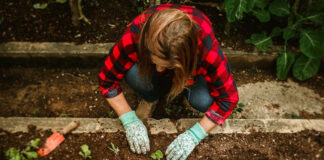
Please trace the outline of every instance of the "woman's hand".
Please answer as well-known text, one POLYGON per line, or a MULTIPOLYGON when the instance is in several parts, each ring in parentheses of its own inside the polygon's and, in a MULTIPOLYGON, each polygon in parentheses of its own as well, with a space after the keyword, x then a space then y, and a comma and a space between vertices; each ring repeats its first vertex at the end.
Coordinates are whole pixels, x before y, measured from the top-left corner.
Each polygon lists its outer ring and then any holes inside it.
POLYGON ((131 111, 124 114, 119 117, 122 122, 124 127, 126 131, 126 137, 132 151, 133 152, 139 154, 146 154, 149 150, 150 152, 150 147, 149 140, 148 136, 147 129, 141 120, 136 116, 135 111, 131 111))
POLYGON ((181 160, 185 160, 193 150, 199 143, 199 142, 207 136, 207 134, 203 128, 201 127, 199 123, 196 123, 193 127, 181 134, 169 145, 166 151, 167 160, 176 160, 180 159, 181 160))

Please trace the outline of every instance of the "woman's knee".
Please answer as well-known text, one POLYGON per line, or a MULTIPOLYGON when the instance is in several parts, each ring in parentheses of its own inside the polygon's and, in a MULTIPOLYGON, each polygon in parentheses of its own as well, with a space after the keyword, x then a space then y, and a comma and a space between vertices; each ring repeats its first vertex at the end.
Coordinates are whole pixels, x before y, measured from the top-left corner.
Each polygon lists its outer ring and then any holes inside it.
POLYGON ((158 99, 158 93, 159 92, 155 91, 153 84, 152 85, 151 80, 146 80, 141 77, 138 70, 137 64, 134 64, 128 72, 127 73, 126 72, 125 79, 127 83, 134 91, 138 93, 140 97, 149 102, 152 102, 158 99))
POLYGON ((191 106, 201 112, 206 112, 213 102, 213 99, 210 94, 206 82, 201 82, 205 80, 199 79, 199 81, 195 82, 195 84, 193 86, 189 87, 187 98, 191 106))

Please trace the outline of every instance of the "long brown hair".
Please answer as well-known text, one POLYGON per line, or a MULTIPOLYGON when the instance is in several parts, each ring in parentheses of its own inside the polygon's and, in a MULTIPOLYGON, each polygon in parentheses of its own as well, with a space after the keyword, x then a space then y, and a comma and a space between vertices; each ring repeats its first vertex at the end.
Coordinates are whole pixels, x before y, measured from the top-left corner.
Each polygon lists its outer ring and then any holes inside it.
POLYGON ((183 90, 192 74, 196 68, 198 48, 197 35, 197 30, 194 21, 185 13, 176 9, 164 9, 156 12, 147 19, 140 33, 139 42, 138 66, 140 75, 145 78, 150 77, 154 71, 151 55, 154 55, 165 61, 169 62, 173 68, 174 76, 174 80, 170 91, 167 97, 167 101, 173 100, 183 90))

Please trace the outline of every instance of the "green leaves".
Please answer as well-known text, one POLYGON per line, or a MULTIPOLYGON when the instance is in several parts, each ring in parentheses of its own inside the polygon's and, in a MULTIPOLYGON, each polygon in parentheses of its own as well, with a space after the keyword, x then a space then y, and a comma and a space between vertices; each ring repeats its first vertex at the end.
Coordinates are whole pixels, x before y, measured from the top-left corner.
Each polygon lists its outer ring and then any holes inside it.
POLYGON ((22 160, 20 153, 20 150, 19 149, 11 148, 5 152, 6 159, 9 160, 22 160))
POLYGON ((37 152, 33 151, 28 151, 30 152, 26 151, 22 151, 22 155, 23 153, 27 158, 28 160, 31 159, 38 158, 38 156, 37 152))
POLYGON ((274 0, 269 6, 269 11, 273 14, 277 16, 281 16, 279 17, 285 16, 290 14, 289 4, 286 1, 282 0, 274 0))
POLYGON ((272 45, 272 41, 271 36, 266 36, 268 35, 264 32, 260 33, 262 34, 257 34, 255 33, 251 35, 250 39, 248 39, 244 42, 248 43, 253 44, 259 49, 263 51, 267 51, 269 46, 272 45))
POLYGON ((323 46, 324 38, 324 31, 314 32, 316 31, 310 30, 301 30, 299 44, 300 42, 300 48, 303 53, 310 58, 321 58, 323 55, 324 57, 324 44, 323 46))
POLYGON ((118 146, 116 148, 115 146, 111 141, 111 146, 113 147, 108 147, 108 149, 112 151, 116 154, 118 154, 118 153, 120 150, 118 146))
POLYGON ((38 149, 39 141, 40 143, 40 138, 35 138, 37 139, 32 140, 29 142, 29 146, 34 147, 32 148, 38 149))
POLYGON ((295 55, 293 52, 289 51, 286 51, 282 50, 280 51, 279 52, 279 57, 277 59, 277 77, 281 80, 285 80, 287 77, 287 75, 291 68, 293 63, 294 63, 295 59, 295 55))
POLYGON ((321 12, 316 12, 305 17, 304 19, 312 21, 317 24, 322 25, 324 25, 324 11, 319 11, 321 12))
POLYGON ((227 18, 229 22, 234 22, 237 18, 237 20, 241 20, 243 17, 243 13, 247 13, 251 11, 253 9, 254 5, 254 0, 225 0, 223 6, 221 6, 225 9, 227 18))
POLYGON ((46 8, 48 4, 46 3, 37 3, 33 5, 33 8, 36 9, 45 9, 46 8))
POLYGON ((308 58, 307 56, 303 55, 301 55, 296 61, 293 68, 293 73, 294 77, 295 77, 299 80, 303 81, 309 78, 310 78, 316 74, 319 69, 320 65, 320 59, 316 59, 308 58))
POLYGON ((38 156, 37 152, 33 151, 31 151, 32 148, 37 149, 39 144, 40 140, 38 137, 37 139, 33 140, 30 141, 27 145, 25 149, 20 152, 20 149, 12 148, 11 148, 5 152, 6 159, 11 160, 28 160, 36 158, 38 158, 38 156))
POLYGON ((263 23, 266 22, 270 21, 270 15, 269 11, 262 9, 256 9, 252 10, 253 15, 256 16, 256 17, 259 21, 263 23))
POLYGON ((269 0, 254 0, 255 6, 261 9, 263 9, 269 4, 269 0))
POLYGON ((288 28, 285 28, 283 31, 283 37, 285 41, 287 41, 292 38, 295 38, 297 36, 296 32, 288 28))
POLYGON ((81 152, 80 150, 79 155, 81 155, 83 158, 88 159, 86 158, 92 159, 91 152, 91 150, 90 150, 88 145, 87 144, 83 144, 80 148, 81 148, 81 152))
POLYGON ((151 158, 153 158, 155 160, 159 160, 163 158, 163 152, 162 154, 161 150, 157 150, 157 151, 151 154, 151 158))
POLYGON ((67 2, 67 0, 56 0, 57 3, 62 3, 62 4, 67 2))

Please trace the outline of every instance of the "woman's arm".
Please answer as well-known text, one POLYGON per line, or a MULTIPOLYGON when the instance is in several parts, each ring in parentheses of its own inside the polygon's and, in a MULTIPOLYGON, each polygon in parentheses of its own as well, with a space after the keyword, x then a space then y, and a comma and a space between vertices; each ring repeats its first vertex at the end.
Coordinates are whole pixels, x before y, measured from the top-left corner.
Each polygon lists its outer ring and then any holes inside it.
POLYGON ((117 114, 119 116, 123 115, 123 114, 133 110, 130 108, 132 107, 130 107, 125 98, 123 93, 121 93, 115 97, 111 98, 106 98, 107 101, 111 106, 117 114))
POLYGON ((207 134, 215 127, 217 126, 217 124, 213 122, 205 115, 200 121, 199 123, 205 131, 207 134))

